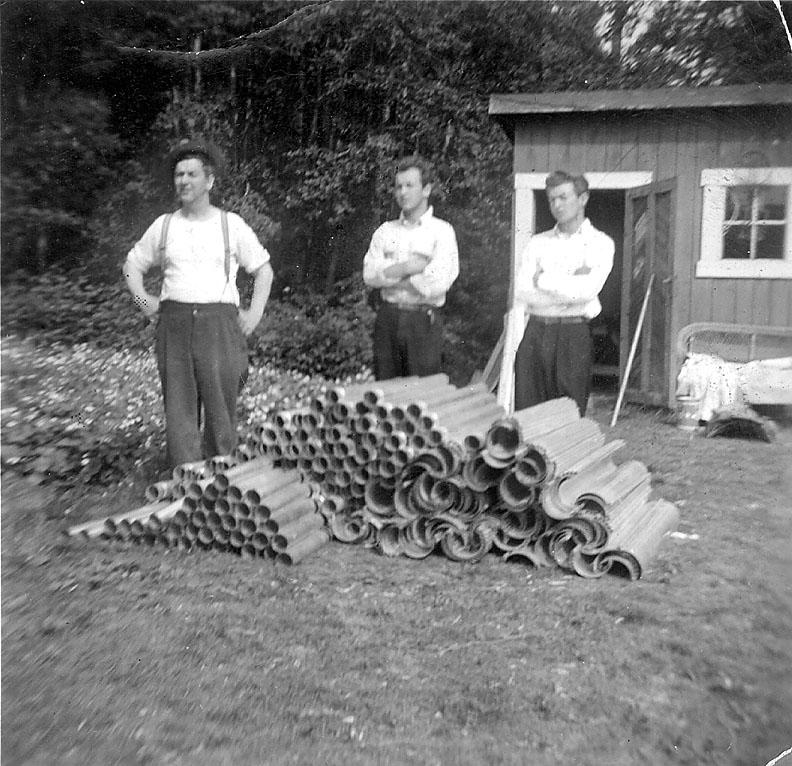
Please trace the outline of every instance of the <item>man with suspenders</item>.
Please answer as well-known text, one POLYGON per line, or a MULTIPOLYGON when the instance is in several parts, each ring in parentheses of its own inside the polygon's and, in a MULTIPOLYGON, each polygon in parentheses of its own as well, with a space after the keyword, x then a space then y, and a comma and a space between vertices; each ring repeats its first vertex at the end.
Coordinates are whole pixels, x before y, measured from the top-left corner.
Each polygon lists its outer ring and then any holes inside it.
POLYGON ((184 141, 170 154, 169 163, 180 208, 175 212, 158 217, 129 252, 124 267, 125 280, 135 302, 148 318, 157 315, 156 354, 165 407, 168 455, 172 466, 230 452, 237 446, 236 402, 248 368, 246 338, 260 322, 269 295, 273 277, 269 256, 250 227, 238 215, 217 209, 209 198, 220 164, 220 155, 214 147, 203 141, 184 141), (235 279, 240 266, 255 277, 250 308, 242 309, 235 279), (164 277, 159 298, 147 292, 142 278, 152 266, 160 266, 164 277), (199 429, 203 409, 204 433, 199 429))

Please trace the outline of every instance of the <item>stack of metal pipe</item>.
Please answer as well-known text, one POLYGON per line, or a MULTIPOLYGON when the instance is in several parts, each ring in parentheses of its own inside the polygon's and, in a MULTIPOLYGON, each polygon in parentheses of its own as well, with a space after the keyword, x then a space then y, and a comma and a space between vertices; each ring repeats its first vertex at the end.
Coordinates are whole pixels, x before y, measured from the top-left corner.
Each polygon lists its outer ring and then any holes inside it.
POLYGON ((271 459, 242 449, 233 456, 221 456, 208 461, 176 466, 172 479, 151 485, 146 491, 147 504, 135 510, 69 528, 68 534, 161 545, 185 550, 214 549, 274 559, 289 564, 295 564, 326 543, 330 539, 323 516, 319 513, 315 490, 298 472, 277 467, 271 459))
POLYGON ((572 399, 558 399, 508 415, 482 384, 456 388, 444 374, 421 378, 402 378, 347 387, 331 387, 300 410, 276 415, 263 424, 246 448, 267 455, 287 469, 296 469, 319 487, 320 508, 335 539, 379 549, 384 554, 423 558, 438 550, 456 561, 476 561, 492 550, 542 566, 554 564, 588 577, 597 577, 613 569, 637 579, 655 554, 663 535, 678 524, 678 513, 671 503, 649 500, 650 478, 647 469, 636 460, 617 466, 612 460, 622 441, 608 442, 596 422, 581 417, 572 399))
POLYGON ((326 388, 301 409, 272 414, 231 456, 177 467, 171 481, 154 485, 146 492, 149 504, 133 512, 69 530, 75 534, 104 535, 184 547, 214 547, 296 563, 332 538, 376 548, 384 554, 423 558, 438 550, 455 561, 477 561, 491 550, 541 566, 556 565, 586 577, 598 577, 612 570, 638 579, 656 553, 663 535, 677 526, 679 514, 670 502, 650 499, 650 472, 637 460, 618 465, 612 460, 622 441, 607 442, 596 422, 580 417, 574 401, 564 397, 508 415, 482 383, 456 388, 444 374, 326 388))

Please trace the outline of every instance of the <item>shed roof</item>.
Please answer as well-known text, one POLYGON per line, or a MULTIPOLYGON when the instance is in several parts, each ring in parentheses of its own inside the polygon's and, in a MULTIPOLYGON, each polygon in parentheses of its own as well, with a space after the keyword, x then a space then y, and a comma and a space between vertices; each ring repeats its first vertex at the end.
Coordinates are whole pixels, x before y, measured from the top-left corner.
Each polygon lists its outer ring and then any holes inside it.
POLYGON ((792 83, 756 83, 745 85, 702 87, 675 87, 654 89, 570 91, 537 93, 494 94, 490 95, 489 114, 495 116, 530 114, 539 115, 609 111, 626 111, 672 109, 689 109, 792 104, 792 83))

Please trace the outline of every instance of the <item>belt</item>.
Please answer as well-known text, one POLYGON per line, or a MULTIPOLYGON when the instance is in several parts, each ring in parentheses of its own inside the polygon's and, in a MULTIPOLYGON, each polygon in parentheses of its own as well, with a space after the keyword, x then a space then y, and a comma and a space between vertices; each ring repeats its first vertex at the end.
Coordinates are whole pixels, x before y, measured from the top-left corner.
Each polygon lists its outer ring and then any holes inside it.
POLYGON ((418 304, 395 302, 390 302, 386 301, 385 304, 401 311, 416 312, 422 312, 422 313, 439 310, 440 307, 428 304, 418 304))
POLYGON ((191 303, 169 300, 167 299, 160 302, 160 313, 190 313, 194 314, 199 313, 220 313, 227 312, 235 314, 238 313, 238 308, 235 304, 214 302, 212 303, 191 303))
POLYGON ((566 324, 576 324, 587 323, 588 319, 582 316, 553 316, 531 315, 529 321, 545 325, 566 324))

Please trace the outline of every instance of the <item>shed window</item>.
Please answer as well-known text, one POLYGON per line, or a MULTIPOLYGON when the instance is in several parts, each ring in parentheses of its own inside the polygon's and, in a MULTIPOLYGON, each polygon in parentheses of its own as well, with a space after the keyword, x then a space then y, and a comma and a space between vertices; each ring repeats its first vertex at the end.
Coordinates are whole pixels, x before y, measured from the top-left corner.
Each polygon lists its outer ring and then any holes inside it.
POLYGON ((792 278, 792 168, 737 168, 733 169, 710 169, 702 171, 701 184, 703 189, 701 256, 695 273, 699 277, 792 278))

